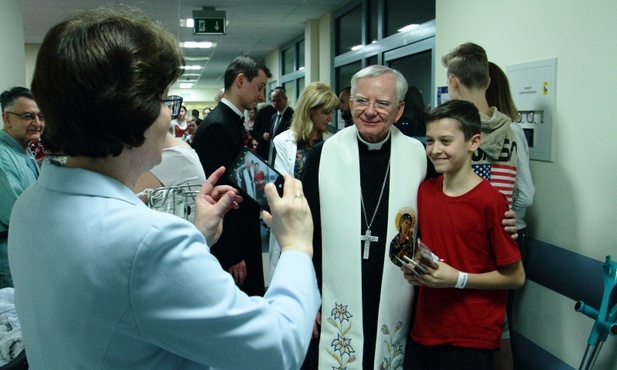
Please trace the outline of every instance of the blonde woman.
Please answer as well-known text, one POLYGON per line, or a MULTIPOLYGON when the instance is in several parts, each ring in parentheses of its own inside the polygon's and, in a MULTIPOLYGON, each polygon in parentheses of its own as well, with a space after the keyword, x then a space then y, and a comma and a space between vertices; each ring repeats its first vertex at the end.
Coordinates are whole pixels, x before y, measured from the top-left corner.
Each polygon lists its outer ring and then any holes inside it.
POLYGON ((324 83, 315 82, 308 85, 302 92, 297 103, 290 128, 275 137, 273 142, 276 152, 275 169, 283 174, 290 174, 299 179, 303 169, 307 151, 314 145, 327 139, 333 134, 326 132, 328 126, 333 120, 332 112, 339 108, 339 99, 332 89, 324 83))
MULTIPOLYGON (((326 131, 328 126, 333 120, 332 112, 339 108, 339 99, 332 89, 326 84, 319 82, 315 82, 308 85, 302 92, 297 103, 290 128, 275 137, 273 141, 275 152, 274 168, 282 174, 290 174, 299 179, 302 174, 308 151, 312 150, 312 146, 329 138, 332 134, 326 131)), ((280 254, 280 248, 275 238, 271 235, 269 246, 270 266, 268 282, 272 279, 280 254)))

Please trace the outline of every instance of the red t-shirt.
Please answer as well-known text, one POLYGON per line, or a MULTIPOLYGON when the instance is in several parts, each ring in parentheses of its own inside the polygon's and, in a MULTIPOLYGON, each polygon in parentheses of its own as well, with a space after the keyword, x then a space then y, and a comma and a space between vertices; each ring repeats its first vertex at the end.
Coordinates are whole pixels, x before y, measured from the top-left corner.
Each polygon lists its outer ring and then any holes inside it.
POLYGON ((264 190, 266 184, 265 183, 265 175, 263 171, 260 171, 254 174, 254 180, 256 187, 257 190, 262 191, 264 190))
MULTIPOLYGON (((443 176, 425 181, 421 186, 418 195, 418 220, 422 241, 438 256, 451 266, 461 271, 469 273, 481 273, 496 270, 498 266, 508 265, 520 261, 520 254, 517 244, 504 230, 501 222, 508 207, 506 197, 484 180, 464 195, 456 197, 449 197, 442 192, 443 176)), ((494 350, 499 348, 503 326, 507 296, 507 290, 485 290, 446 288, 437 289, 421 286, 419 292, 415 317, 411 336, 418 343, 426 346, 439 345, 447 345, 494 350)))

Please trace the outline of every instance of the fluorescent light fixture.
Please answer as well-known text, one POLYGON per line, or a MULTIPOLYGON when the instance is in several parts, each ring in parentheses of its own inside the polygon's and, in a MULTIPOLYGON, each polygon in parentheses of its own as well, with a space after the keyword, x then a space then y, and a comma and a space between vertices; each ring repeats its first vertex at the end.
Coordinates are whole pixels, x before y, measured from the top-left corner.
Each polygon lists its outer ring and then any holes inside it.
POLYGON ((180 27, 194 28, 194 19, 192 18, 188 18, 190 19, 180 19, 179 21, 180 27))
POLYGON ((189 89, 193 87, 193 83, 179 83, 179 88, 185 88, 189 89))
POLYGON ((184 70, 200 70, 202 67, 199 65, 187 65, 185 66, 180 68, 186 69, 184 70))
POLYGON ((420 26, 419 24, 410 24, 402 28, 398 29, 398 32, 407 32, 420 26))
POLYGON ((357 45, 350 48, 352 49, 350 50, 354 51, 361 50, 363 47, 363 45, 357 45))
POLYGON ((207 56, 199 57, 193 57, 185 56, 184 59, 190 61, 206 61, 210 59, 211 58, 207 56))
POLYGON ((215 45, 211 42, 189 42, 180 43, 180 46, 186 48, 211 48, 215 45))

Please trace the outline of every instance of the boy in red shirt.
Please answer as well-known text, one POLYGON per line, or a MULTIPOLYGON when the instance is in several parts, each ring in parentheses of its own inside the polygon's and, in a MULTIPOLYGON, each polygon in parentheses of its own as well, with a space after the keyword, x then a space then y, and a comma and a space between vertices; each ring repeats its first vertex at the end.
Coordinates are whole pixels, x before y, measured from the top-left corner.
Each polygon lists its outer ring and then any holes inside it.
POLYGON ((525 276, 516 242, 501 228, 501 217, 508 207, 505 197, 487 181, 475 174, 471 167, 472 155, 481 143, 479 112, 472 103, 460 100, 452 100, 430 111, 426 121, 427 155, 441 176, 427 180, 420 186, 418 197, 419 228, 423 243, 431 248, 438 261, 418 260, 427 273, 415 274, 405 269, 405 276, 410 283, 420 287, 410 343, 406 355, 405 368, 417 370, 450 369, 494 369, 493 355, 500 345, 508 290, 523 286, 525 276))

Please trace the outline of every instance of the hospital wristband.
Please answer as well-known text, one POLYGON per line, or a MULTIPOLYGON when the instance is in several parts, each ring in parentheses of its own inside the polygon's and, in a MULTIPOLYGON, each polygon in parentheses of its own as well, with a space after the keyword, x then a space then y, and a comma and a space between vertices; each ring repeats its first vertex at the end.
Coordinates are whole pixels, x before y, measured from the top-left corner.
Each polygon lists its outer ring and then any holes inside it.
POLYGON ((455 286, 454 287, 458 289, 463 289, 467 283, 468 275, 467 273, 459 271, 458 279, 455 286))

